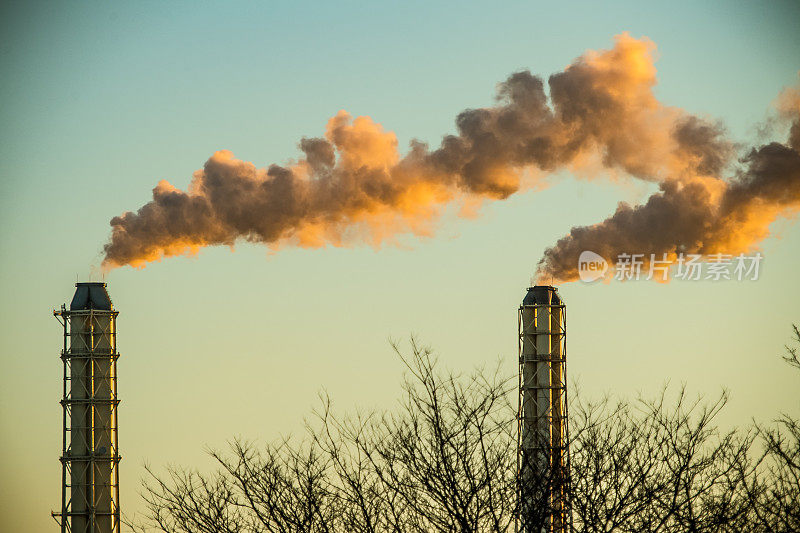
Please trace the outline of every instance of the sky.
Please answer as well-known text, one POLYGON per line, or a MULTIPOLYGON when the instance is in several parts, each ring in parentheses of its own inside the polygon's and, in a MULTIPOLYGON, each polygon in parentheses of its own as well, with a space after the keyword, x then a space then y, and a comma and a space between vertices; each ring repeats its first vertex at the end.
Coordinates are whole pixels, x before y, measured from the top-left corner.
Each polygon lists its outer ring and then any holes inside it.
MULTIPOLYGON (((299 139, 323 134, 327 120, 343 108, 354 116, 367 115, 397 135, 402 150, 413 137, 437 145, 462 109, 493 105, 496 85, 520 68, 547 77, 589 49, 609 48, 620 32, 651 39, 658 47, 656 96, 664 103, 724 123, 731 138, 745 146, 756 141, 780 89, 797 82, 800 53, 800 6, 793 2, 653 3, 638 1, 603 5, 593 2, 506 2, 501 6, 479 2, 200 3, 6 2, 0 9, 0 298, 2 378, 0 401, 0 530, 45 532, 56 527, 48 512, 60 506, 61 330, 51 311, 71 299, 76 281, 105 279, 118 311, 121 477, 121 509, 130 517, 143 509, 138 493, 145 463, 160 471, 169 463, 208 468, 207 448, 221 448, 235 435, 267 442, 300 430, 325 390, 340 411, 393 407, 403 372, 387 341, 415 335, 438 352, 443 365, 460 371, 500 363, 509 374, 516 370, 517 308, 543 251, 576 225, 595 223, 611 214, 619 201, 642 203, 654 186, 609 179, 575 179, 563 171, 549 186, 486 205, 474 219, 445 216, 432 237, 401 237, 399 246, 268 250, 255 244, 207 248, 194 257, 169 258, 140 270, 124 267, 103 275, 98 268, 112 217, 143 205, 161 178, 183 189, 215 150, 226 149, 261 168, 299 158, 299 139)), ((779 360, 794 323, 799 323, 800 223, 780 219, 760 247, 764 260, 758 281, 566 284, 559 289, 568 309, 568 374, 584 396, 655 394, 665 382, 713 397, 728 389, 732 397, 719 422, 726 427, 770 420, 783 411, 800 415, 800 378, 779 360)))

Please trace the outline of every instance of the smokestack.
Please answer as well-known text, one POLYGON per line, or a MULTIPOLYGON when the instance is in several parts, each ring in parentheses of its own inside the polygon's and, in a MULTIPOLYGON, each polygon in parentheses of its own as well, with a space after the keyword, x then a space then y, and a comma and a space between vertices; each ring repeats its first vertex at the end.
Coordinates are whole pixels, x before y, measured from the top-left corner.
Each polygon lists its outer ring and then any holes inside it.
POLYGON ((519 342, 518 476, 519 531, 526 533, 564 533, 568 531, 570 515, 566 496, 569 480, 569 463, 566 386, 566 313, 565 306, 555 287, 539 285, 528 289, 518 312, 519 342))
POLYGON ((61 353, 63 364, 62 435, 62 495, 61 512, 52 514, 61 527, 61 532, 120 533, 119 480, 118 466, 121 458, 118 451, 117 379, 116 318, 119 312, 114 310, 105 283, 97 282, 76 283, 76 290, 68 311, 65 305, 53 312, 63 327, 63 347, 61 353))

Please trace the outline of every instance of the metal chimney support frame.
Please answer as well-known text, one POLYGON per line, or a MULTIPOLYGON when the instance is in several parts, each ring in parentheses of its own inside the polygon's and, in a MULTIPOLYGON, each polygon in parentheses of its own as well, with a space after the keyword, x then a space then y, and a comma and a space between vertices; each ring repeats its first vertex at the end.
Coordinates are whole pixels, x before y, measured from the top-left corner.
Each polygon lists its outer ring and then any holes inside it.
MULTIPOLYGON (((121 459, 118 446, 118 414, 117 377, 116 318, 119 312, 112 309, 108 299, 107 309, 95 309, 91 299, 76 306, 76 301, 82 286, 101 284, 77 284, 79 288, 69 311, 64 305, 53 313, 63 327, 63 346, 60 357, 63 363, 62 432, 62 492, 61 511, 51 513, 65 533, 119 533, 121 526, 119 498, 119 464, 121 459)), ((102 293, 107 297, 103 283, 102 293)))
POLYGON ((573 529, 569 502, 570 477, 566 361, 566 307, 553 286, 538 286, 530 288, 518 311, 519 382, 517 468, 517 492, 518 504, 517 531, 524 533, 565 533, 573 529))

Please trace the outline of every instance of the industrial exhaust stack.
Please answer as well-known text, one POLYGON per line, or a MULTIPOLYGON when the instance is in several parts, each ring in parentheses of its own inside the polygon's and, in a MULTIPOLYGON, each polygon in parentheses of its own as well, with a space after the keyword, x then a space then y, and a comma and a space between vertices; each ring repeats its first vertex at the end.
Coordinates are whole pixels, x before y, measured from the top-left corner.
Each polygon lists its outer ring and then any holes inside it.
POLYGON ((104 282, 76 283, 76 290, 68 311, 64 305, 53 313, 63 326, 63 347, 61 354, 63 365, 63 434, 61 463, 62 467, 62 494, 61 511, 53 513, 63 532, 82 533, 120 533, 119 480, 118 420, 117 375, 116 318, 119 312, 114 310, 104 282))
POLYGON ((519 350, 518 457, 517 461, 519 514, 517 530, 523 533, 568 533, 571 523, 568 495, 569 483, 569 462, 566 384, 566 308, 556 289, 550 286, 536 286, 529 288, 518 311, 519 350))

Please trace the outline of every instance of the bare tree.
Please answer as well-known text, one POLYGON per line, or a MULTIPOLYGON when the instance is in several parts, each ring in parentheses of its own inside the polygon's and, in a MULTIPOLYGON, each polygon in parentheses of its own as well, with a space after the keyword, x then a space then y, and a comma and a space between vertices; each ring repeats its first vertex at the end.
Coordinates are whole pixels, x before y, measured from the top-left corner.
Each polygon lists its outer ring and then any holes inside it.
MULTIPOLYGON (((498 370, 458 374, 441 370, 433 353, 413 340, 407 355, 392 344, 407 369, 398 410, 337 416, 327 396, 306 426, 303 440, 287 439, 263 448, 237 439, 227 452, 211 452, 219 467, 212 475, 175 467, 160 475, 148 469, 149 478, 143 486, 148 515, 134 527, 172 532, 513 532, 519 512, 516 452, 516 380, 503 377, 498 370)), ((786 414, 773 426, 721 431, 714 422, 728 400, 724 392, 716 401, 692 400, 682 388, 672 400, 666 388, 654 398, 625 402, 607 398, 595 403, 576 398, 571 403, 571 461, 568 503, 576 532, 683 532, 800 531, 800 424, 786 414)), ((543 478, 531 481, 541 488, 549 485, 546 471, 543 478)), ((540 501, 534 522, 548 513, 540 501)), ((538 524, 525 523, 525 530, 534 530, 538 524)))
POLYGON ((800 370, 800 355, 798 355, 798 351, 800 348, 800 328, 795 324, 793 324, 793 335, 794 333, 793 341, 795 346, 786 345, 786 355, 783 356, 784 361, 796 369, 800 370))
POLYGON ((249 442, 233 441, 227 453, 211 452, 221 469, 209 476, 191 470, 169 469, 166 477, 151 472, 143 488, 149 516, 141 523, 129 524, 143 531, 149 528, 172 532, 241 531, 264 532, 510 531, 514 521, 516 445, 514 408, 510 403, 514 381, 495 373, 474 372, 468 375, 438 372, 435 355, 412 339, 410 355, 404 355, 393 345, 407 369, 399 411, 351 417, 334 417, 329 398, 323 397, 322 407, 308 425, 304 441, 285 440, 262 451, 249 442))
POLYGON ((338 485, 343 486, 349 502, 359 508, 364 519, 355 531, 507 531, 513 520, 515 485, 516 441, 513 421, 515 412, 510 403, 513 380, 500 378, 498 371, 488 374, 474 372, 467 376, 438 372, 431 349, 421 347, 412 339, 410 356, 405 356, 393 345, 408 371, 403 387, 404 394, 398 413, 387 413, 354 419, 336 419, 327 407, 319 416, 323 430, 315 433, 315 438, 334 460, 338 485), (368 487, 373 509, 377 506, 381 511, 368 513, 362 501, 370 501, 363 494, 362 487, 368 487), (366 519, 370 514, 376 518, 369 523, 366 519))
POLYGON ((725 394, 712 403, 688 400, 685 390, 681 388, 674 403, 668 407, 666 389, 654 400, 641 399, 634 403, 618 403, 612 407, 607 400, 594 404, 578 404, 574 421, 577 431, 572 443, 572 466, 573 484, 571 500, 576 530, 591 532, 632 531, 740 531, 747 514, 747 505, 741 475, 753 468, 745 465, 753 442, 753 433, 721 432, 713 422, 727 401, 725 394))
MULTIPOLYGON (((760 461, 760 467, 749 480, 748 492, 753 509, 754 521, 761 531, 784 533, 800 531, 800 421, 784 412, 771 426, 756 425, 756 429, 764 444, 764 451, 760 461)), ((800 347, 800 330, 797 325, 793 325, 793 346, 786 345, 786 355, 782 358, 791 366, 800 370, 800 359, 798 359, 798 347, 800 347)))

